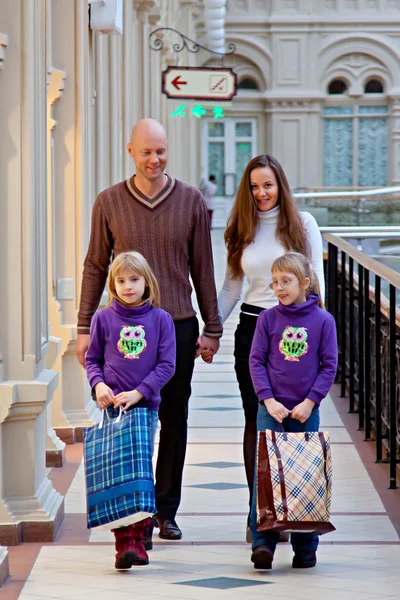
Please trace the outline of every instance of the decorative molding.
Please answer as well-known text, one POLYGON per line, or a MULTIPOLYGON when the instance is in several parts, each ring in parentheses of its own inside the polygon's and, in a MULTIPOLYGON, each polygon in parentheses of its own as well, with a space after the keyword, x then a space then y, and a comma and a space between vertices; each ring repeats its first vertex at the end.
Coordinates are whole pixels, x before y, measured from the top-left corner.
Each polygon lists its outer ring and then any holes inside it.
POLYGON ((4 61, 5 61, 5 49, 8 45, 8 37, 5 33, 0 33, 0 70, 2 69, 4 61))
POLYGON ((48 120, 48 126, 50 131, 52 131, 56 124, 55 120, 51 116, 51 109, 54 104, 58 101, 62 94, 64 89, 64 84, 66 77, 66 72, 50 67, 48 71, 47 96, 48 120))
POLYGON ((155 8, 156 6, 156 0, 134 0, 134 8, 139 12, 149 12, 155 8))

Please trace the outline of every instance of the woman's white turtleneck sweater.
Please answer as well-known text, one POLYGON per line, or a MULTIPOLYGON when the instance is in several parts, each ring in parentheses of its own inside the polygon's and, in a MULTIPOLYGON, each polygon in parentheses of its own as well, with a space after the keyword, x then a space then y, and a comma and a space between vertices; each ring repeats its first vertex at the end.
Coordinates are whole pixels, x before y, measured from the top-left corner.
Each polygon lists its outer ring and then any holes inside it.
MULTIPOLYGON (((224 283, 218 297, 219 312, 223 323, 228 317, 241 297, 245 276, 249 284, 244 298, 244 302, 251 305, 267 309, 278 304, 278 300, 274 293, 269 286, 272 280, 271 269, 274 260, 286 252, 285 248, 275 237, 277 223, 280 207, 278 206, 271 210, 264 212, 258 212, 259 218, 259 224, 257 228, 254 241, 244 249, 241 261, 243 276, 239 279, 232 279, 228 267, 224 283)), ((316 220, 310 213, 300 212, 311 253, 311 261, 319 280, 322 299, 324 296, 323 250, 321 235, 316 220)))

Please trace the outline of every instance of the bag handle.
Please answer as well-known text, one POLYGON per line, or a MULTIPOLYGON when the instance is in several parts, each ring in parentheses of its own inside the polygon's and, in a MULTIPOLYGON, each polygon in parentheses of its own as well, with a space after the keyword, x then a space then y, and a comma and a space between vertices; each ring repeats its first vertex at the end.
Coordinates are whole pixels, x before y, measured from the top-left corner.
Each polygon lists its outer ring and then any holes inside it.
MULTIPOLYGON (((99 424, 99 429, 102 429, 104 425, 104 414, 108 415, 107 416, 108 421, 112 420, 109 415, 108 412, 107 408, 103 409, 102 408, 102 412, 99 424)), ((122 415, 122 406, 120 406, 119 411, 118 417, 115 419, 115 423, 119 423, 121 421, 122 415)))

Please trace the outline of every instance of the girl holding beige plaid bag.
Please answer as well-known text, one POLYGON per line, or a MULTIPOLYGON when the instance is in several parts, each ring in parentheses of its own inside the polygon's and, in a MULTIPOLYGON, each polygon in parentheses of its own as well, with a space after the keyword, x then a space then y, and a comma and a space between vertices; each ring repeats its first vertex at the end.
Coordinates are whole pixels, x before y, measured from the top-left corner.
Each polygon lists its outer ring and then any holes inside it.
MULTIPOLYGON (((259 400, 257 426, 258 432, 317 432, 319 428, 319 404, 327 396, 336 374, 338 353, 335 322, 331 314, 325 311, 320 297, 318 280, 308 259, 300 253, 289 252, 274 261, 272 268, 272 281, 271 286, 279 301, 278 305, 261 313, 258 319, 250 356, 250 371, 255 391, 259 400)), ((251 559, 256 569, 270 569, 279 535, 279 529, 284 530, 285 524, 263 529, 257 526, 257 476, 256 472, 250 523, 252 538, 252 552, 251 559)), ((291 533, 291 542, 294 553, 293 568, 306 568, 315 566, 318 537, 312 527, 307 527, 312 531, 291 533)), ((329 523, 322 532, 335 529, 329 523)), ((299 485, 298 495, 303 493, 299 485)))

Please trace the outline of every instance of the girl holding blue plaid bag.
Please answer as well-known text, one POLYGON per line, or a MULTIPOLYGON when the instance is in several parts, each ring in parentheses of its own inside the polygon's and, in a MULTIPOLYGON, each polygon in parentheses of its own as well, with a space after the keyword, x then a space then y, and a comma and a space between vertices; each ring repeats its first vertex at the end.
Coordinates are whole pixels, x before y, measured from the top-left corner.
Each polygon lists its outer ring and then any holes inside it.
MULTIPOLYGON (((295 433, 302 432, 315 432, 319 430, 319 405, 327 395, 335 379, 338 353, 334 316, 324 310, 320 296, 318 279, 308 259, 300 253, 289 252, 275 260, 272 266, 272 282, 270 286, 279 300, 278 305, 261 313, 258 319, 250 355, 250 371, 254 388, 258 398, 257 428, 259 432, 269 430, 295 433)), ((256 569, 270 569, 279 535, 276 530, 257 531, 257 473, 256 469, 254 491, 250 519, 252 539, 252 552, 251 559, 256 569)), ((319 537, 314 533, 295 532, 290 535, 294 553, 293 568, 306 568, 315 566, 319 537)))
MULTIPOLYGON (((154 450, 154 440, 157 427, 161 388, 170 380, 175 371, 176 350, 175 329, 171 316, 159 307, 159 289, 157 281, 146 259, 137 252, 125 252, 118 255, 111 265, 108 277, 109 306, 95 314, 91 322, 90 342, 86 357, 86 372, 99 407, 107 412, 107 416, 114 419, 121 413, 140 407, 148 408, 151 424, 151 449, 154 450)), ((115 537, 116 553, 115 568, 127 569, 134 565, 143 565, 149 562, 146 550, 151 548, 152 519, 147 518, 133 524, 113 529, 115 537)))

